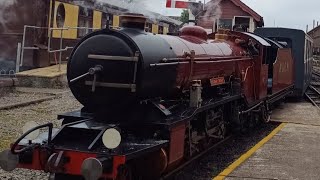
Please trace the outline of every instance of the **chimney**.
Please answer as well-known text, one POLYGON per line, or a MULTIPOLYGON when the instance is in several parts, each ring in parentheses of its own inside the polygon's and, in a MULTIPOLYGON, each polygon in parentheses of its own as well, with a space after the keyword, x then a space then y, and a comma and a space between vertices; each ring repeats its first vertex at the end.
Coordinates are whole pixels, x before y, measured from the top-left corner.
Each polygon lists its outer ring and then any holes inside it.
POLYGON ((306 25, 306 34, 308 31, 308 25, 306 25))
POLYGON ((313 30, 315 27, 315 20, 313 20, 313 30))
POLYGON ((317 28, 319 25, 319 21, 317 21, 317 28))
POLYGON ((120 16, 120 27, 130 28, 134 28, 142 30, 145 30, 145 27, 147 18, 143 15, 141 14, 127 13, 125 14, 120 16))

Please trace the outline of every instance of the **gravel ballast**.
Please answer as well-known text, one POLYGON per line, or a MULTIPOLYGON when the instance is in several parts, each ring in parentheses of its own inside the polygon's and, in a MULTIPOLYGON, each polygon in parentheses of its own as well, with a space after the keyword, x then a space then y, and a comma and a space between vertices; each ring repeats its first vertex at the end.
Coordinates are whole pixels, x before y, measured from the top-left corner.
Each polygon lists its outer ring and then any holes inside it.
MULTIPOLYGON (((14 108, 9 110, 4 110, 0 111, 0 135, 1 139, 0 144, 0 151, 8 148, 10 144, 18 138, 22 133, 22 128, 26 122, 30 121, 34 121, 39 124, 44 124, 50 122, 54 123, 54 126, 60 128, 61 121, 57 120, 57 115, 63 113, 76 110, 81 108, 81 104, 76 100, 70 92, 66 92, 58 96, 52 100, 47 101, 40 103, 18 108, 14 108)), ((0 169, 0 180, 41 180, 48 179, 48 174, 38 171, 33 171, 21 169, 17 169, 12 172, 6 172, 0 169)), ((23 101, 27 99, 36 99, 40 97, 44 97, 49 94, 35 93, 11 93, 4 97, 2 97, 0 103, 9 103, 23 101)))

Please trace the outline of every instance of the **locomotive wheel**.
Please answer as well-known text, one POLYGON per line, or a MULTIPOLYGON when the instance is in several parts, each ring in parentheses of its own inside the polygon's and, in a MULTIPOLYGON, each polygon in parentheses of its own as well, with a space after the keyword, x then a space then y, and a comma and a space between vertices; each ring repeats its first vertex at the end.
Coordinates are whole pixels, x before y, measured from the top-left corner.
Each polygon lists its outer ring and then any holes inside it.
POLYGON ((261 109, 261 121, 264 123, 269 123, 271 119, 271 115, 265 106, 262 106, 261 109))
POLYGON ((231 127, 231 131, 237 134, 240 134, 243 130, 244 132, 245 127, 244 126, 244 116, 239 114, 240 112, 240 108, 236 103, 231 109, 230 117, 231 127))
POLYGON ((227 132, 227 128, 225 123, 224 123, 220 125, 219 130, 219 135, 223 140, 226 136, 227 132))

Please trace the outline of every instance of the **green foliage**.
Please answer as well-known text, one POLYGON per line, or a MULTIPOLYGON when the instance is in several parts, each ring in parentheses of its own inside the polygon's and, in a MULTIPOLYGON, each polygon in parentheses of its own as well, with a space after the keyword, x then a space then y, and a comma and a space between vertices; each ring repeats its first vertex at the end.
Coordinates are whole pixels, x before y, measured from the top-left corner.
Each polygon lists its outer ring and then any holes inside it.
POLYGON ((180 21, 182 21, 184 23, 188 23, 189 19, 189 14, 188 10, 183 10, 182 14, 181 12, 180 21))

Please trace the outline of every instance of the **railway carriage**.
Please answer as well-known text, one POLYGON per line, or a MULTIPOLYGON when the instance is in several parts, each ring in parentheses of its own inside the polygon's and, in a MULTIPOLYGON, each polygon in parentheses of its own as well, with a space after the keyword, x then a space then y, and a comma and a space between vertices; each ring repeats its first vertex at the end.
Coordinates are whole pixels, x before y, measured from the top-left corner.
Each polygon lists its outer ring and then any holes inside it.
POLYGON ((295 91, 293 95, 303 97, 307 89, 311 82, 312 75, 313 57, 313 40, 305 32, 301 30, 282 28, 259 28, 255 30, 255 33, 262 36, 276 41, 280 43, 282 47, 289 48, 292 50, 294 60, 295 80, 294 79, 295 85, 295 91))
POLYGON ((68 63, 68 80, 71 91, 84 107, 79 111, 66 113, 57 117, 63 121, 60 131, 54 131, 51 123, 35 127, 27 132, 12 145, 11 149, 0 153, 0 166, 8 172, 16 168, 43 170, 51 173, 50 179, 104 179, 157 179, 164 177, 203 153, 226 136, 229 130, 237 132, 247 129, 249 125, 270 121, 270 105, 294 92, 294 61, 292 51, 281 42, 250 33, 221 30, 209 36, 203 28, 196 26, 189 26, 182 28, 179 36, 162 35, 145 32, 146 17, 130 14, 119 17, 121 29, 105 29, 91 33, 83 38, 75 48, 68 63), (49 132, 34 139, 29 134, 46 127, 49 128, 49 132))

